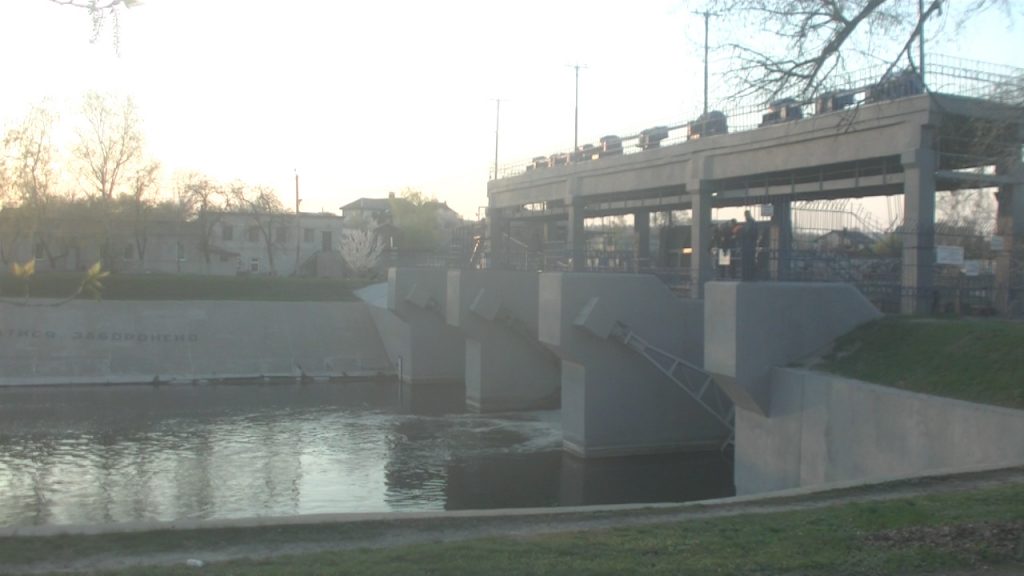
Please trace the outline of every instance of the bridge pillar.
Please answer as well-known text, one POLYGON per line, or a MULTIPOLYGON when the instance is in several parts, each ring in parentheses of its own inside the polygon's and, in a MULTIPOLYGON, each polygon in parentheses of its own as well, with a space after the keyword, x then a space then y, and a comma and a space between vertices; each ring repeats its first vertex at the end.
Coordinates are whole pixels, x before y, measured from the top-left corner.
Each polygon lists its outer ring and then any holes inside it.
POLYGON ((390 268, 388 279, 388 308, 399 321, 385 340, 389 355, 396 365, 403 385, 403 401, 413 405, 419 402, 410 395, 426 396, 447 395, 454 389, 461 395, 464 384, 464 362, 465 340, 456 329, 446 324, 447 274, 445 269, 411 268, 390 268))
POLYGON ((997 174, 1011 177, 1012 183, 999 186, 997 197, 996 237, 1001 245, 996 247, 996 283, 995 306, 1000 313, 1008 315, 1021 313, 1024 309, 1022 305, 1024 298, 1024 258, 1024 166, 1018 153, 1007 161, 997 165, 997 174))
POLYGON ((634 229, 636 237, 635 262, 635 269, 639 270, 645 268, 650 267, 651 263, 650 248, 650 212, 644 211, 634 212, 634 229))
POLYGON ((539 280, 538 334, 540 341, 552 348, 561 360, 561 396, 563 447, 568 452, 587 458, 720 447, 729 434, 725 427, 650 361, 617 337, 626 328, 668 353, 698 366, 703 358, 704 311, 702 301, 676 297, 657 277, 639 274, 602 274, 542 273, 539 280))
POLYGON ((777 200, 772 203, 773 208, 769 231, 770 235, 771 267, 771 278, 775 281, 781 281, 786 280, 788 274, 790 257, 792 245, 792 227, 791 204, 790 200, 777 200))
POLYGON ((507 268, 508 264, 507 243, 507 238, 509 231, 509 220, 503 214, 501 209, 493 208, 488 207, 487 210, 487 225, 486 234, 488 245, 488 267, 498 269, 507 268))
MULTIPOLYGON (((928 312, 932 309, 935 256, 935 178, 936 160, 934 151, 925 146, 904 154, 902 160, 904 175, 904 217, 902 259, 901 310, 902 314, 919 314, 928 312)), ((922 129, 926 135, 930 132, 926 129, 922 129)))
POLYGON ((447 325, 457 327, 466 338, 464 359, 466 387, 465 406, 474 412, 488 412, 558 407, 560 399, 560 378, 558 358, 537 340, 538 306, 538 273, 492 270, 447 270, 447 325))
POLYGON ((691 260, 691 298, 703 298, 704 285, 713 278, 713 267, 711 250, 712 228, 711 216, 712 208, 712 200, 710 191, 706 181, 701 181, 694 193, 690 195, 691 201, 691 245, 692 249, 691 260))
POLYGON ((574 196, 568 201, 568 234, 567 238, 571 259, 571 271, 582 271, 586 269, 586 249, 585 218, 584 214, 585 204, 582 198, 574 196))

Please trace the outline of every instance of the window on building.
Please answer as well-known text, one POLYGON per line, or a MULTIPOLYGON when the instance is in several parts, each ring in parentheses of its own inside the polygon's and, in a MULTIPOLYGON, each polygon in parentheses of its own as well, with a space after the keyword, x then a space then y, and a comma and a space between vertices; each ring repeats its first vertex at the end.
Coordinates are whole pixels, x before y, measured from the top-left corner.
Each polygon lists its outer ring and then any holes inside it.
POLYGON ((257 227, 250 227, 247 232, 248 234, 248 242, 258 242, 260 239, 260 229, 257 227))
POLYGON ((260 261, 258 257, 252 257, 250 263, 250 267, 249 269, 251 273, 259 273, 260 269, 260 261))
POLYGON ((333 246, 332 235, 332 231, 322 231, 322 250, 326 252, 331 251, 333 246))
POLYGON ((288 239, 288 228, 283 226, 276 228, 275 242, 280 243, 286 243, 288 239))
POLYGON ((315 240, 315 230, 310 228, 303 228, 303 243, 313 243, 315 240))
POLYGON ((41 241, 35 244, 34 255, 36 260, 44 260, 46 257, 45 250, 45 246, 41 241))
POLYGON ((130 243, 125 245, 123 255, 124 260, 129 261, 134 259, 135 249, 134 245, 130 243))
POLYGON ((182 262, 186 260, 185 255, 185 248, 184 243, 179 241, 177 244, 177 261, 182 262))
POLYGON ((222 224, 222 240, 229 241, 233 240, 233 226, 228 224, 222 224))

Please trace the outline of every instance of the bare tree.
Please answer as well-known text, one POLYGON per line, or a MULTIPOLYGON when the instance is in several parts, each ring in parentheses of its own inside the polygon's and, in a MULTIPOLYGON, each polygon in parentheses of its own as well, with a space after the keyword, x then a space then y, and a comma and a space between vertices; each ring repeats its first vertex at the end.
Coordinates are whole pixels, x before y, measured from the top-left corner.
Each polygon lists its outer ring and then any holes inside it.
POLYGON ((112 36, 115 48, 118 48, 120 36, 120 15, 123 10, 140 4, 142 0, 49 0, 56 4, 82 9, 87 11, 92 21, 93 31, 91 42, 96 42, 101 34, 107 22, 110 21, 112 25, 112 36))
POLYGON ((126 98, 122 101, 111 96, 91 92, 85 95, 81 112, 86 124, 78 133, 79 141, 73 152, 83 164, 85 175, 98 197, 108 200, 113 199, 132 169, 142 159, 143 143, 140 121, 132 98, 126 98))
POLYGON ((979 13, 995 7, 1011 12, 1010 0, 970 0, 954 7, 947 0, 924 0, 919 11, 918 3, 905 0, 711 0, 710 7, 715 12, 747 17, 748 22, 765 30, 782 41, 769 49, 753 41, 731 44, 739 58, 738 76, 740 83, 738 95, 756 94, 774 100, 781 96, 812 98, 826 88, 833 74, 845 70, 848 55, 870 53, 872 58, 879 59, 889 64, 887 73, 903 65, 915 70, 920 67, 913 49, 920 37, 925 23, 945 10, 954 10, 957 27, 979 13), (883 39, 893 42, 893 49, 885 51, 883 39))
POLYGON ((263 186, 248 188, 241 184, 237 184, 232 187, 231 194, 232 199, 237 207, 248 214, 252 225, 258 232, 264 243, 268 259, 270 274, 276 274, 275 262, 274 258, 275 248, 284 246, 287 239, 282 236, 275 238, 274 233, 276 229, 279 234, 287 234, 287 227, 281 226, 286 212, 275 191, 271 188, 263 186))
POLYGON ((211 256, 214 248, 213 239, 214 228, 221 218, 225 205, 226 197, 222 188, 208 178, 200 174, 192 172, 179 175, 176 184, 178 201, 184 213, 195 221, 199 229, 199 248, 208 269, 211 263, 211 256))
POLYGON ((149 217, 152 207, 151 197, 157 188, 158 182, 157 178, 160 166, 158 162, 154 161, 144 165, 134 173, 130 180, 131 194, 126 198, 129 200, 136 254, 141 265, 145 267, 145 257, 148 244, 149 228, 149 217))
POLYGON ((39 247, 53 267, 64 253, 57 249, 56 231, 44 229, 42 225, 55 198, 56 177, 52 168, 56 153, 51 136, 55 117, 49 110, 41 106, 32 109, 21 123, 7 132, 3 138, 0 156, 0 183, 3 198, 9 205, 12 216, 4 222, 4 236, 11 239, 14 245, 23 237, 39 247))
POLYGON ((342 231, 342 237, 339 241, 339 251, 351 271, 359 277, 371 277, 375 274, 377 265, 384 248, 384 244, 375 232, 367 226, 358 228, 348 228, 342 231))

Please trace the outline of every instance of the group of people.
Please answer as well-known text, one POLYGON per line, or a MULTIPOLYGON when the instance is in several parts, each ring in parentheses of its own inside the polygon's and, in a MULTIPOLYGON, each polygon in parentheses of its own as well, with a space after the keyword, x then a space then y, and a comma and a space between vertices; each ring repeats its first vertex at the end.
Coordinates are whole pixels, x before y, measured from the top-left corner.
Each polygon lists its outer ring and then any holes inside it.
POLYGON ((748 210, 744 213, 744 222, 732 219, 714 228, 712 240, 712 251, 715 256, 717 275, 719 279, 736 279, 738 269, 740 280, 753 281, 767 268, 768 256, 768 245, 767 228, 760 226, 748 210))

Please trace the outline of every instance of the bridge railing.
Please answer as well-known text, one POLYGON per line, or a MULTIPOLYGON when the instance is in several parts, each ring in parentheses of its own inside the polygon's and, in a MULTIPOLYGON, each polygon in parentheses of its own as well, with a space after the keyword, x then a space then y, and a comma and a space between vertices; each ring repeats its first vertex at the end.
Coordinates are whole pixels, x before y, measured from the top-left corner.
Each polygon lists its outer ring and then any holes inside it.
MULTIPOLYGON (((912 96, 928 92, 978 98, 1017 105, 1024 103, 1024 69, 933 54, 929 60, 924 81, 917 74, 907 70, 891 70, 885 65, 836 75, 830 87, 814 99, 787 98, 771 103, 756 101, 725 101, 713 112, 724 116, 728 134, 749 131, 768 125, 782 123, 820 114, 856 109, 860 105, 912 96)), ((501 165, 490 177, 500 179, 563 165, 597 161, 609 156, 633 154, 654 148, 686 143, 698 132, 722 133, 715 117, 670 122, 661 126, 627 132, 609 147, 601 143, 589 143, 579 148, 501 165)))

